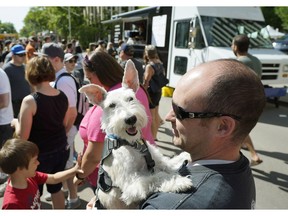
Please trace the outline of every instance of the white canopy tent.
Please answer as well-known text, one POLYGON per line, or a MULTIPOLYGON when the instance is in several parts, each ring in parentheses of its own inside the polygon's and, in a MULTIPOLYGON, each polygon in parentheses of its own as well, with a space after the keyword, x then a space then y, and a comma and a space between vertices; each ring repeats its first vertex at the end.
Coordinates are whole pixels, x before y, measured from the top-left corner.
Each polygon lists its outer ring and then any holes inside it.
POLYGON ((268 25, 267 24, 266 29, 268 32, 270 36, 270 38, 272 38, 276 39, 280 37, 286 35, 283 33, 278 31, 278 29, 274 29, 272 26, 268 25))

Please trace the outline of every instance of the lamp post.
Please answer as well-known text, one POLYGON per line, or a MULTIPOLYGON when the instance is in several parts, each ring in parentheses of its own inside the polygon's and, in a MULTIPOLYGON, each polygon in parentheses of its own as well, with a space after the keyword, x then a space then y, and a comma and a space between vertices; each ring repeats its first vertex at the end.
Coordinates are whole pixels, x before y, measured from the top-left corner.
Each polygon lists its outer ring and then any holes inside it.
POLYGON ((71 14, 70 7, 68 7, 68 15, 69 29, 69 42, 71 39, 71 14))

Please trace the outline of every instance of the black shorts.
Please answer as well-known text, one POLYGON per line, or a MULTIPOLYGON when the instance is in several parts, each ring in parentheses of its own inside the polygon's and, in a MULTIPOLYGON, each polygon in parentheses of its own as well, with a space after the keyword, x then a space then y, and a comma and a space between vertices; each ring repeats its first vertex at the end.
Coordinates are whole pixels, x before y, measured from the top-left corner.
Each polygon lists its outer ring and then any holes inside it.
POLYGON ((14 130, 14 128, 12 128, 10 123, 5 125, 0 125, 0 150, 6 141, 7 140, 12 138, 14 130))
POLYGON ((148 90, 147 89, 150 98, 149 103, 149 107, 150 109, 154 109, 157 106, 159 106, 160 98, 161 100, 162 91, 156 92, 152 92, 149 87, 148 90))
MULTIPOLYGON (((63 150, 52 152, 54 153, 42 155, 40 153, 38 159, 40 163, 37 169, 37 171, 44 172, 42 173, 52 174, 65 170, 66 163, 68 159, 69 155, 69 150, 63 149, 63 150)), ((60 183, 51 185, 52 184, 47 184, 47 191, 50 193, 55 193, 61 190, 62 186, 62 185, 61 181, 60 183)), ((43 183, 42 185, 38 185, 41 196, 43 193, 43 183)))

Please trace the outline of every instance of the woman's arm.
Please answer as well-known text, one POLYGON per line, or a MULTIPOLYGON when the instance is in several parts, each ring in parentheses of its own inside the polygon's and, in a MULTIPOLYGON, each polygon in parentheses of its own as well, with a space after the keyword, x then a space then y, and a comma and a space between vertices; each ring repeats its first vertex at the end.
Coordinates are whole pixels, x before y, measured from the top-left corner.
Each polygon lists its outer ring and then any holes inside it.
POLYGON ((18 122, 14 121, 15 125, 15 131, 17 136, 22 139, 28 140, 30 134, 33 121, 33 116, 35 115, 37 108, 37 106, 33 96, 29 95, 23 99, 20 110, 18 122))
POLYGON ((144 74, 144 78, 143 85, 146 90, 148 89, 149 85, 149 83, 151 79, 154 74, 154 70, 152 66, 149 64, 147 65, 146 65, 144 74))
MULTIPOLYGON (((100 162, 101 161, 102 153, 103 148, 104 144, 103 142, 97 142, 89 141, 88 144, 87 148, 82 158, 81 169, 83 172, 83 173, 78 175, 82 180, 92 173, 100 162)), ((74 183, 77 184, 78 184, 82 181, 81 180, 75 177, 74 179, 74 183)))

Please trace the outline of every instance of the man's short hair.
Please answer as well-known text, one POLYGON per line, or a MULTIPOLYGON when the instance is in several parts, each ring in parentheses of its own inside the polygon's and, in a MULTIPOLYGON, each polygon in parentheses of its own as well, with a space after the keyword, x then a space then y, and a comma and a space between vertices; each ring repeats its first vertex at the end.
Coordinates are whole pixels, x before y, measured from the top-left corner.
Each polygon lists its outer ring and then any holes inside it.
POLYGON ((125 43, 123 45, 122 43, 121 50, 122 51, 127 55, 130 56, 132 56, 134 55, 134 51, 135 51, 133 46, 125 43))
POLYGON ((6 141, 0 151, 0 166, 3 172, 7 174, 13 174, 17 169, 18 168, 24 168, 28 169, 29 163, 31 159, 39 154, 39 149, 36 144, 26 140, 19 139, 13 138, 15 139, 10 139, 6 141))
POLYGON ((212 62, 204 63, 205 64, 214 64, 216 69, 224 72, 214 80, 212 86, 208 88, 206 92, 200 98, 199 103, 201 102, 203 106, 203 112, 209 112, 228 113, 240 117, 239 126, 234 134, 234 138, 245 138, 242 136, 247 136, 256 124, 259 118, 262 113, 266 103, 266 99, 263 85, 260 79, 254 71, 245 65, 243 63, 233 59, 220 59, 212 62))
POLYGON ((30 41, 37 42, 38 40, 39 39, 35 36, 30 36, 28 40, 30 41))
POLYGON ((233 38, 233 42, 235 46, 236 45, 239 52, 248 52, 250 41, 248 37, 246 36, 248 35, 242 34, 240 35, 238 35, 233 38))

